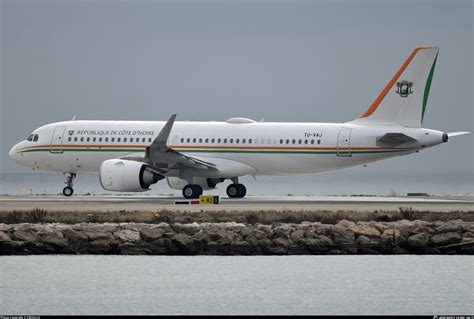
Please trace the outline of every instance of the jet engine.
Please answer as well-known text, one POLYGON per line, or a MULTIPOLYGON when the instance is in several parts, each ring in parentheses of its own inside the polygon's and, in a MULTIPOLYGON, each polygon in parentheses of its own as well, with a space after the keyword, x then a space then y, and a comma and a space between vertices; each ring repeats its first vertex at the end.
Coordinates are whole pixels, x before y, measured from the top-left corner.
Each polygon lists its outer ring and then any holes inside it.
POLYGON ((149 166, 143 163, 129 160, 117 159, 111 159, 103 162, 99 169, 100 174, 99 177, 101 185, 105 190, 113 191, 132 192, 139 192, 148 190, 150 185, 157 183, 157 182, 165 177, 152 171, 149 166))
MULTIPOLYGON (((203 190, 208 190, 216 188, 216 184, 224 181, 224 179, 218 178, 193 177, 193 184, 197 184, 201 186, 203 190)), ((182 190, 186 185, 190 184, 187 180, 178 178, 179 177, 167 177, 167 181, 170 188, 175 189, 182 190)))

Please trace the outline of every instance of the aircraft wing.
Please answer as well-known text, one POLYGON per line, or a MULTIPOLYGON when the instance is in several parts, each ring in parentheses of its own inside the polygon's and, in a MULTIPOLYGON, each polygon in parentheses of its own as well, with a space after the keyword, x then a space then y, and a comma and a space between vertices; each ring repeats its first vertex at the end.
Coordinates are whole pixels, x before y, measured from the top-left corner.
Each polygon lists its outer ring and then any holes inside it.
POLYGON ((182 154, 170 148, 166 144, 177 114, 173 114, 169 119, 153 142, 146 149, 144 155, 139 157, 133 156, 128 156, 123 159, 132 160, 147 163, 158 170, 156 172, 163 173, 172 168, 180 168, 180 166, 184 166, 201 169, 216 169, 216 165, 207 161, 182 154))

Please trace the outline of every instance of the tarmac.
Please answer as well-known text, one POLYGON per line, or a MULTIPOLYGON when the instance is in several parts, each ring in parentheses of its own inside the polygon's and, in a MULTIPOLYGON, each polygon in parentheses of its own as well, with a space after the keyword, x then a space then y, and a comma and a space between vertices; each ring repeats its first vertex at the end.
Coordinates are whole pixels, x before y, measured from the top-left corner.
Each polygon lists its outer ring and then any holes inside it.
POLYGON ((92 211, 96 212, 119 211, 157 211, 161 210, 178 211, 258 211, 262 210, 269 211, 315 211, 319 210, 336 211, 398 211, 400 207, 409 207, 419 211, 435 211, 440 212, 463 211, 474 211, 474 200, 473 196, 457 197, 433 197, 429 196, 417 197, 350 196, 248 196, 242 199, 232 199, 221 196, 219 204, 175 204, 176 201, 183 201, 182 197, 127 196, 123 195, 109 196, 73 196, 69 198, 57 195, 17 196, 1 195, 0 200, 0 212, 16 210, 27 210, 38 208, 53 211, 92 211))

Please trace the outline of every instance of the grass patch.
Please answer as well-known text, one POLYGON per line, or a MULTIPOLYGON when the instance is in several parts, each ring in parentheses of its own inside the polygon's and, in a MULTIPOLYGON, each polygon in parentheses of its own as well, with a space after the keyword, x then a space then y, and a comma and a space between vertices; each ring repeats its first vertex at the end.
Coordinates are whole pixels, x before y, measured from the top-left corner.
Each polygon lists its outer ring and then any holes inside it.
POLYGON ((320 222, 324 224, 335 224, 344 219, 352 221, 366 221, 389 222, 403 219, 433 221, 445 221, 459 219, 466 221, 474 221, 474 211, 465 212, 461 211, 443 212, 417 211, 410 207, 400 207, 398 211, 387 211, 357 212, 348 210, 330 211, 323 210, 307 211, 282 211, 260 210, 236 211, 206 211, 196 212, 161 210, 153 211, 110 211, 106 212, 86 211, 49 211, 38 208, 22 211, 17 210, 0 212, 0 223, 8 224, 53 222, 71 224, 84 222, 101 223, 109 222, 118 223, 126 222, 145 223, 204 223, 237 222, 251 224, 295 223, 308 222, 320 222))

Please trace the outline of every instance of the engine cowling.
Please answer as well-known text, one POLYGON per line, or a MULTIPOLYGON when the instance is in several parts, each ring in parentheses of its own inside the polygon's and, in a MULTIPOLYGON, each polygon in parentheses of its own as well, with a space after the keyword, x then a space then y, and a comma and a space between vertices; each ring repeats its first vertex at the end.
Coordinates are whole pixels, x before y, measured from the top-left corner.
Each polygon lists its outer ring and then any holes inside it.
MULTIPOLYGON (((197 184, 201 186, 203 190, 208 190, 216 188, 216 184, 221 182, 225 179, 213 178, 197 177, 193 177, 193 184, 197 184)), ((170 188, 175 189, 181 190, 190 183, 187 180, 181 179, 177 177, 167 177, 167 181, 170 188)))
POLYGON ((149 190, 150 185, 157 183, 160 180, 164 178, 164 176, 155 173, 145 164, 139 162, 119 159, 110 159, 112 160, 107 160, 102 163, 99 169, 99 177, 101 185, 105 190, 113 191, 132 192, 140 192, 149 190))

